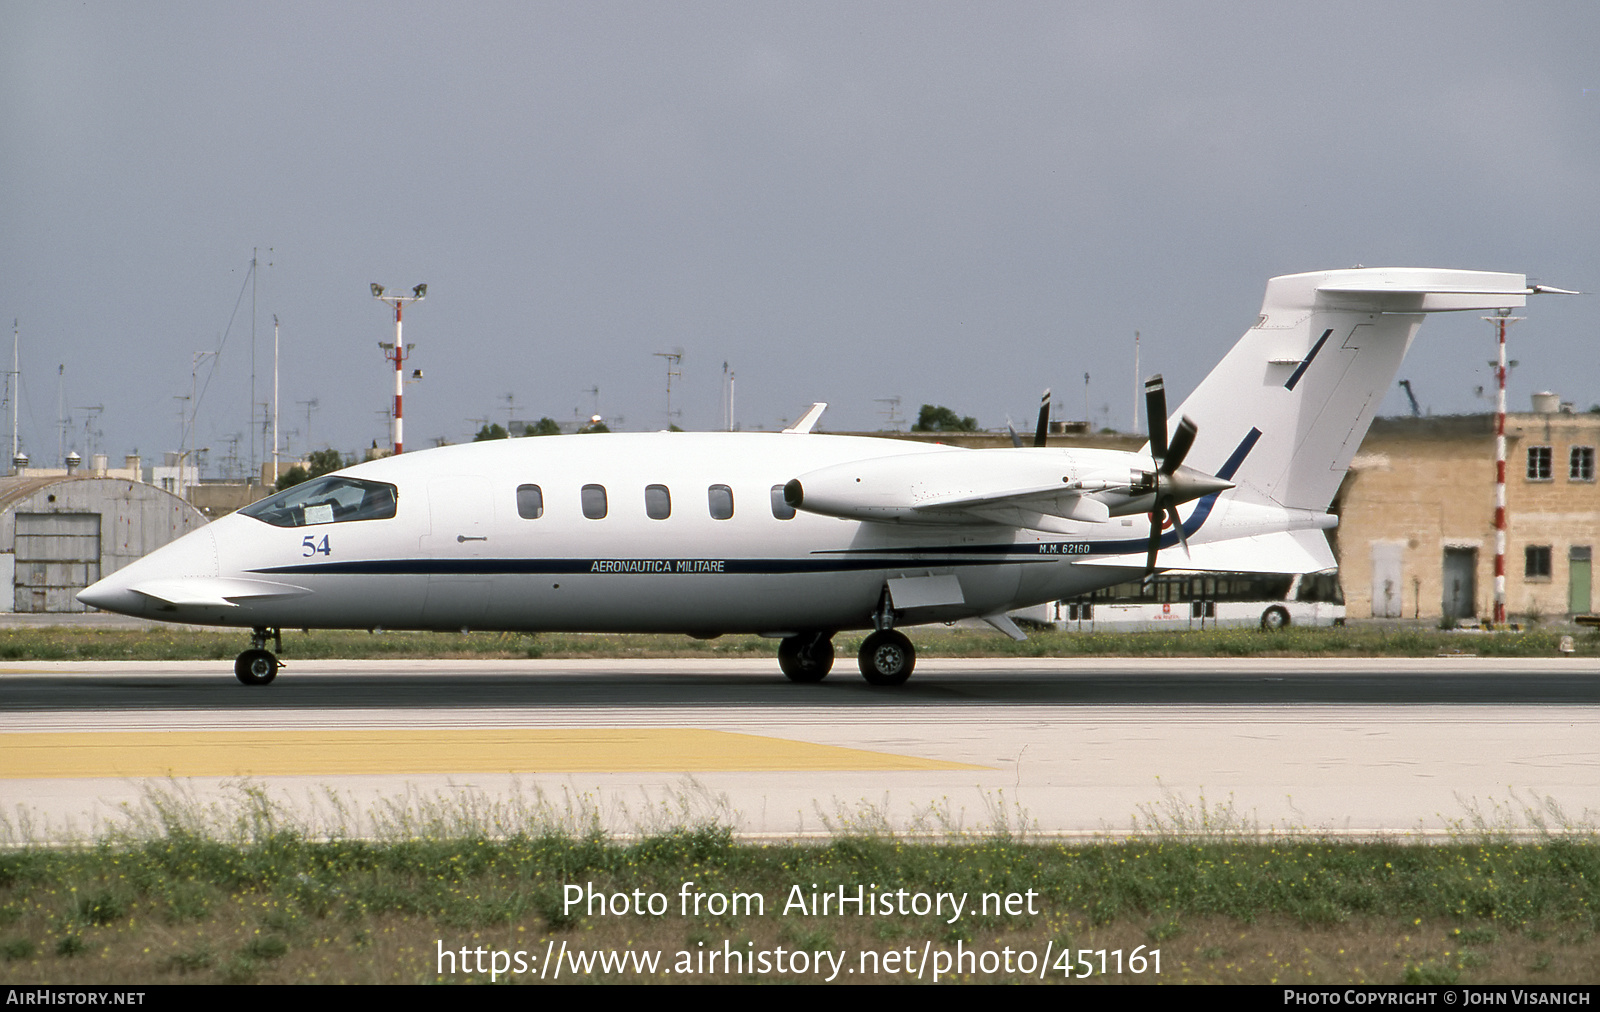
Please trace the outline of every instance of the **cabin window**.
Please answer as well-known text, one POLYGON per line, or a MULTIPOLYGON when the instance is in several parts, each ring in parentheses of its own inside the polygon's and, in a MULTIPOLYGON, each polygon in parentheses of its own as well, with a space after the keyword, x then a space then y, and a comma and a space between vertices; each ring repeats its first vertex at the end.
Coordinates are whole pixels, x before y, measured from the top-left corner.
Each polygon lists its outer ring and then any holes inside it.
POLYGON ((608 512, 606 491, 603 485, 589 484, 582 487, 581 494, 581 502, 583 515, 589 519, 604 519, 608 512))
POLYGON ((781 520, 789 520, 795 516, 796 511, 785 499, 783 485, 774 485, 771 489, 771 508, 774 517, 781 520))
POLYGON ((394 485, 334 475, 327 475, 299 485, 243 508, 239 512, 275 526, 291 527, 393 518, 396 514, 398 493, 394 485))
POLYGON ((517 509, 520 517, 526 519, 538 519, 543 516, 544 509, 541 486, 530 484, 525 484, 517 487, 516 494, 517 509))
POLYGON ((654 520, 663 520, 668 518, 671 512, 670 493, 666 486, 658 484, 647 485, 645 492, 645 505, 647 516, 654 520))
POLYGON ((718 520, 727 520, 733 516, 734 509, 733 492, 729 486, 722 484, 714 484, 709 487, 708 492, 709 510, 712 518, 718 520))

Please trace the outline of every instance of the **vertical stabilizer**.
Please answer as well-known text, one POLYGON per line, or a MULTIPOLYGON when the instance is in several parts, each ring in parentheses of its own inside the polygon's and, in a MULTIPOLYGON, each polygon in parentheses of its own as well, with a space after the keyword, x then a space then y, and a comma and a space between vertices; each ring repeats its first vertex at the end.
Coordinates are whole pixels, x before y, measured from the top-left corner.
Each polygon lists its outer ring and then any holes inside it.
POLYGON ((1480 311, 1523 306, 1527 292, 1524 275, 1421 268, 1358 268, 1277 277, 1269 280, 1259 319, 1173 415, 1193 418, 1199 433, 1185 464, 1215 475, 1251 428, 1262 434, 1231 479, 1238 487, 1223 495, 1247 501, 1320 511, 1327 509, 1425 314, 1440 311, 1480 311))

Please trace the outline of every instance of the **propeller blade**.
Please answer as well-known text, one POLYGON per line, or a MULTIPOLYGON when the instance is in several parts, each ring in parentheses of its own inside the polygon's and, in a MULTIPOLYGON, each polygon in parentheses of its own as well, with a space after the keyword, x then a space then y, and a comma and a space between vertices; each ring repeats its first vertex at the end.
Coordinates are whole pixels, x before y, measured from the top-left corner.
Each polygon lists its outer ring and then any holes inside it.
POLYGON ((1184 459, 1191 448, 1197 432, 1197 427, 1191 419, 1185 416, 1180 419, 1177 431, 1174 435, 1172 442, 1162 460, 1160 468, 1163 473, 1170 476, 1181 466, 1184 459))
POLYGON ((1175 506, 1168 508, 1167 515, 1172 525, 1176 530, 1186 555, 1192 558, 1189 548, 1186 532, 1183 527, 1175 506))
POLYGON ((1048 388, 1042 394, 1033 445, 1038 448, 1046 446, 1049 422, 1049 416, 1051 392, 1048 388))
POLYGON ((1008 420, 1006 428, 1010 438, 1011 444, 1013 448, 1021 448, 1023 445, 1022 441, 1011 422, 1008 420))
POLYGON ((1151 528, 1147 554, 1147 560, 1145 570, 1144 581, 1147 585, 1154 576, 1156 557, 1158 552, 1161 531, 1160 514, 1152 512, 1150 516, 1151 528))
POLYGON ((1163 377, 1157 373, 1146 382, 1146 406, 1147 420, 1150 430, 1151 455, 1159 461, 1167 455, 1167 412, 1163 377))

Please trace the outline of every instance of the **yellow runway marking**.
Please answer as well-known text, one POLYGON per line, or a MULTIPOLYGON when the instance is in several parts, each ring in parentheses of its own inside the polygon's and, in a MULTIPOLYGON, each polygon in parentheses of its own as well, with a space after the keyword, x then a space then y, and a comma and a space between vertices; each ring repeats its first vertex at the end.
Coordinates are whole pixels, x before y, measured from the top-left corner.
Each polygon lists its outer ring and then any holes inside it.
POLYGON ((177 777, 527 772, 878 771, 987 769, 979 766, 708 729, 658 729, 521 730, 353 729, 269 731, 42 733, 0 733, 0 779, 176 776, 177 777))

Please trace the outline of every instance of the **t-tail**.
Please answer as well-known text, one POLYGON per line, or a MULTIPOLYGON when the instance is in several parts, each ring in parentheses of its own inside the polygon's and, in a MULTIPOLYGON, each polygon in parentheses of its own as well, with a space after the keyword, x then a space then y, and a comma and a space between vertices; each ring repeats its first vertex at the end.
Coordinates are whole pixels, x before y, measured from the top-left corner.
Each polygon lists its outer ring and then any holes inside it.
POLYGON ((1257 322, 1173 414, 1194 419, 1198 434, 1185 462, 1204 473, 1225 475, 1237 486, 1221 496, 1248 503, 1321 513, 1327 510, 1426 313, 1521 308, 1529 291, 1524 275, 1426 268, 1357 268, 1282 276, 1270 279, 1257 322))

